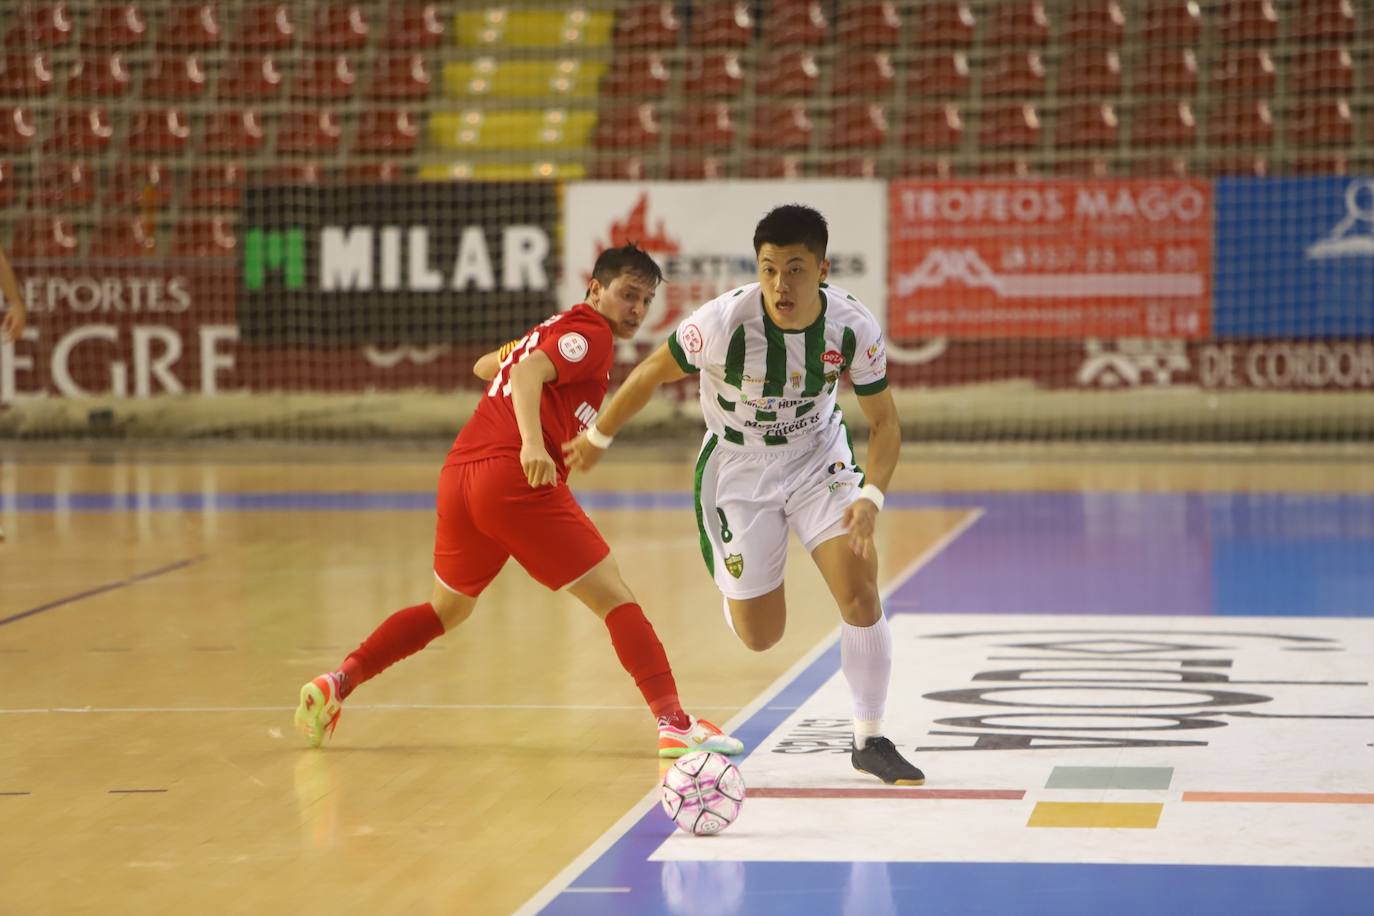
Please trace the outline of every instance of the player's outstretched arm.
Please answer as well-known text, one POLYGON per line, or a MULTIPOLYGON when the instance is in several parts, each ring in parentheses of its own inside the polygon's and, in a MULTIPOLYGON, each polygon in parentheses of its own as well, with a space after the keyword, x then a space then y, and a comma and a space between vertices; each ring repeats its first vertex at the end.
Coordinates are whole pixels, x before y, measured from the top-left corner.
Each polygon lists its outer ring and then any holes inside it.
POLYGON ((602 446, 597 446, 588 438, 588 429, 563 446, 564 460, 569 469, 589 470, 597 463, 612 437, 645 406, 661 385, 685 378, 687 374, 680 367, 664 342, 648 357, 636 366, 608 403, 604 405, 592 427, 603 439, 602 446))
POLYGON ((555 485, 557 481, 556 467, 544 444, 540 413, 543 385, 557 379, 557 368, 544 351, 535 349, 511 369, 510 378, 512 403, 522 442, 520 460, 530 486, 555 485))
POLYGON ((901 441, 900 421, 890 390, 885 389, 878 393, 858 398, 859 405, 870 425, 866 459, 865 486, 861 492, 861 498, 852 503, 846 511, 844 521, 849 530, 849 545, 855 554, 866 559, 874 553, 873 541, 876 519, 882 500, 894 474, 900 451, 901 441), (876 488, 877 494, 872 494, 870 487, 876 488))

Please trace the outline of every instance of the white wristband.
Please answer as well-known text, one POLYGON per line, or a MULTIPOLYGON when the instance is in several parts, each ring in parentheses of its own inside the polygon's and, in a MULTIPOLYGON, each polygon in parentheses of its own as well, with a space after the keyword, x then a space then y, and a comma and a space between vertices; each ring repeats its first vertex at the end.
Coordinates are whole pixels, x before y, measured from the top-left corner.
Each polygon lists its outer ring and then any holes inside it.
POLYGON ((608 436, 600 432, 594 424, 586 428, 585 432, 587 440, 595 447, 602 450, 608 449, 612 443, 614 438, 613 436, 608 436))
POLYGON ((885 500, 884 494, 876 485, 870 484, 865 484, 859 491, 858 497, 861 499, 866 499, 872 502, 880 512, 883 509, 885 500))

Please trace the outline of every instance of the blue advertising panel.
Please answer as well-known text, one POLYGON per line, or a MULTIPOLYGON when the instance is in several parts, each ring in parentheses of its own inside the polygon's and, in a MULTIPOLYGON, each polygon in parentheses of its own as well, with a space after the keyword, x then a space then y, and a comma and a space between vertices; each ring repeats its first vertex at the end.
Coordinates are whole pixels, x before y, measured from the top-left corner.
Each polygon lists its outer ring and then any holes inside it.
POLYGON ((1274 338, 1374 337, 1374 177, 1316 177, 1283 179, 1219 179, 1215 186, 1216 231, 1214 241, 1214 331, 1217 337, 1274 338))

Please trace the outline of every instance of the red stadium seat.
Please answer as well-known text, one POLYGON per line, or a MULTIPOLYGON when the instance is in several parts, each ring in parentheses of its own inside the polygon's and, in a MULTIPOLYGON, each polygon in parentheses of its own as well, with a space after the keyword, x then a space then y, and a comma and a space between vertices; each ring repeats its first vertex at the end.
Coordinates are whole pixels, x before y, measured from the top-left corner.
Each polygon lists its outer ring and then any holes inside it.
POLYGON ((221 209, 230 210, 238 208, 245 179, 245 169, 235 162, 194 166, 188 173, 181 202, 182 208, 201 209, 221 209))
POLYGON ((809 51, 783 51, 764 56, 760 62, 755 87, 755 94, 760 97, 809 97, 814 94, 819 83, 820 69, 816 53, 809 51))
POLYGON ((889 53, 884 51, 873 52, 859 51, 846 56, 844 63, 833 72, 831 91, 832 97, 883 100, 891 95, 895 80, 895 70, 889 53))
POLYGON ((984 109, 980 117, 979 143, 982 150, 1017 149, 1030 149, 1038 146, 1041 138, 1041 120, 1036 106, 1030 104, 991 105, 984 109))
POLYGON ((207 82, 205 69, 199 56, 193 54, 162 56, 153 59, 143 82, 141 96, 148 100, 189 100, 201 97, 205 90, 207 82))
POLYGON ((960 106, 956 104, 930 105, 917 105, 909 111, 905 120, 903 137, 905 146, 925 150, 955 150, 961 145, 964 132, 964 126, 960 106))
POLYGON ((1349 49, 1341 46, 1307 46, 1299 49, 1289 62, 1287 88, 1290 93, 1309 94, 1322 94, 1327 93, 1349 95, 1354 91, 1353 59, 1349 49))
POLYGON ((1208 173, 1215 176, 1230 176, 1263 177, 1269 174, 1270 168, 1267 158, 1261 155, 1247 154, 1220 153, 1209 156, 1207 166, 1208 173))
POLYGON ((52 130, 44 144, 45 150, 75 153, 92 153, 102 151, 109 145, 114 133, 114 129, 107 113, 101 108, 82 108, 57 112, 52 123, 52 130))
POLYGON ((232 257, 236 254, 237 242, 232 219, 223 217, 184 220, 177 226, 173 239, 171 253, 174 257, 208 258, 232 257))
POLYGON ((841 46, 852 48, 872 48, 895 49, 901 41, 902 21, 897 4, 892 2, 863 2, 842 3, 839 13, 837 40, 841 46))
POLYGON ((853 178, 866 178, 870 179, 882 177, 884 171, 877 158, 870 156, 848 157, 822 162, 817 170, 820 175, 828 177, 853 178))
POLYGON ((1342 154, 1310 154, 1302 153, 1290 159, 1286 170, 1288 174, 1324 176, 1353 174, 1354 170, 1348 157, 1342 154))
POLYGON ((238 24, 230 45, 235 48, 265 51, 291 49, 295 39, 295 27, 290 7, 284 4, 255 4, 240 8, 238 24))
POLYGON ((922 54, 910 60, 907 67, 908 76, 906 89, 908 98, 964 98, 969 92, 970 69, 967 54, 961 51, 949 52, 938 52, 922 54))
POLYGON ((1032 163, 1023 156, 1014 156, 989 159, 979 162, 976 168, 976 174, 981 177, 1003 179, 1011 178, 1022 179, 1035 177, 1038 173, 1032 163))
POLYGON ((795 150, 809 148, 814 128, 804 103, 789 102, 779 106, 770 106, 757 112, 750 140, 751 145, 756 149, 777 150, 795 150))
POLYGON ((1132 114, 1129 142, 1133 147, 1190 146, 1196 142, 1197 122, 1192 106, 1189 102, 1173 99, 1145 101, 1139 104, 1132 114))
POLYGON ((157 246, 156 232, 150 221, 141 216, 129 216, 108 217, 96 226, 92 236, 89 254, 91 258, 136 258, 155 254, 157 246))
POLYGON ((1043 46, 1048 43, 1051 29, 1051 18, 1045 4, 1036 0, 1003 0, 988 7, 984 44, 987 48, 1030 46, 1043 46))
POLYGON ((1229 0, 1221 8, 1215 25, 1214 34, 1227 44, 1250 43, 1273 43, 1279 38, 1279 19, 1273 0, 1229 0))
POLYGON ((362 153, 411 153, 418 145, 420 121, 407 110, 369 110, 362 113, 359 120, 358 135, 355 150, 362 153))
POLYGON ((1174 46, 1196 47, 1201 37, 1202 27, 1202 11, 1198 0, 1153 0, 1143 5, 1144 18, 1141 28, 1141 37, 1147 47, 1174 46))
POLYGON ((88 163, 80 161, 61 160, 39 162, 32 177, 32 191, 29 202, 37 208, 48 207, 74 208, 89 205, 94 198, 96 181, 88 163))
POLYGON ((147 26, 137 5, 130 4, 99 6, 87 12, 82 19, 80 33, 80 42, 84 47, 107 49, 126 49, 137 48, 145 42, 147 26))
POLYGON ((265 134, 263 125, 257 112, 251 109, 217 109, 209 112, 206 127, 205 139, 202 148, 204 152, 216 154, 237 154, 254 152, 262 146, 265 134))
POLYGON ((627 180, 636 181, 645 180, 650 177, 648 168, 643 159, 637 156, 615 157, 598 157, 589 164, 588 177, 594 180, 627 180))
POLYGON ((671 74, 665 55, 659 52, 644 53, 619 53, 613 57, 601 86, 602 95, 612 97, 634 97, 661 98, 667 93, 671 74))
MULTIPOLYGON (((1135 69, 1133 87, 1136 94, 1146 96, 1181 96, 1195 93, 1198 86, 1198 66, 1196 54, 1192 49, 1164 48, 1149 49, 1135 69)), ((1217 79, 1217 72, 1213 70, 1213 78, 1217 79)))
POLYGON ((613 38, 617 44, 633 46, 637 49, 665 49, 677 46, 682 30, 682 24, 675 11, 674 4, 670 2, 653 2, 637 4, 623 9, 618 16, 613 38))
POLYGON ((983 96, 1039 96, 1044 93, 1046 84, 1046 71, 1039 51, 1007 51, 986 62, 982 85, 983 96))
POLYGON ((1060 109, 1055 122, 1054 141, 1057 149, 1117 147, 1119 140, 1119 123, 1114 105, 1100 102, 1073 102, 1060 109))
POLYGON ((291 98, 303 101, 338 101, 352 97, 356 80, 349 58, 343 56, 306 58, 298 68, 291 89, 291 98))
POLYGON ((1275 92, 1277 81, 1277 70, 1269 49, 1264 47, 1230 48, 1218 59, 1212 63, 1210 82, 1219 98, 1243 94, 1258 94, 1269 95, 1275 92))
POLYGON ((371 81, 368 88, 367 97, 374 100, 416 100, 428 98, 432 85, 432 77, 423 55, 416 54, 381 57, 374 60, 371 81))
POLYGON ((977 20, 971 4, 957 0, 931 0, 919 6, 912 32, 913 43, 920 47, 948 47, 968 48, 973 42, 977 20))
POLYGON ((132 76, 121 54, 114 54, 78 58, 66 84, 66 93, 72 99, 98 98, 117 98, 126 95, 131 88, 132 76))
POLYGON ((771 48, 798 46, 821 47, 830 40, 830 23, 823 4, 817 0, 773 0, 771 9, 765 16, 760 34, 764 43, 771 48))
POLYGON ((313 23, 305 42, 307 48, 315 50, 357 50, 367 47, 369 28, 367 15, 363 7, 356 4, 340 5, 331 3, 317 6, 313 23))
POLYGON ((156 154, 175 154, 186 148, 191 137, 191 126, 189 117, 179 109, 141 109, 132 116, 128 146, 130 152, 156 154))
POLYGON ((947 156, 937 156, 932 158, 922 158, 906 157, 897 164, 892 177, 907 178, 936 179, 946 180, 952 178, 956 175, 956 170, 953 160, 947 156))
POLYGON ((657 148, 660 143, 662 129, 657 105, 652 103, 608 107, 602 111, 593 135, 593 143, 598 149, 609 149, 643 150, 657 148))
POLYGON ((676 120, 673 143, 680 148, 707 149, 728 148, 733 144, 736 132, 733 115, 728 104, 721 102, 711 103, 693 103, 685 106, 676 120))
POLYGON ((693 5, 689 42, 696 47, 724 46, 729 47, 745 47, 753 42, 754 24, 749 3, 742 0, 707 0, 693 5))
POLYGON ((686 62, 683 85, 684 91, 689 98, 733 98, 739 95, 744 83, 745 72, 738 51, 709 51, 689 56, 686 62))
POLYGON ((380 46, 385 48, 426 50, 438 47, 442 43, 444 27, 436 4, 401 3, 387 6, 387 17, 380 46))
POLYGON ((47 95, 51 89, 54 81, 54 74, 48 53, 9 53, 0 58, 0 96, 31 98, 47 95))
POLYGON ((1266 145, 1273 140, 1273 120, 1269 101, 1261 99, 1223 99, 1213 103, 1206 121, 1208 143, 1213 146, 1266 145))
POLYGON ((293 186, 322 184, 327 174, 319 163, 314 161, 296 162, 282 161, 267 166, 257 171, 256 182, 270 185, 293 186))
POLYGON ((1055 158, 1053 165, 1055 175, 1067 177, 1081 177, 1104 178, 1111 177, 1114 171, 1110 160, 1102 156, 1085 156, 1062 155, 1055 158))
POLYGON ((1182 156, 1145 156, 1133 160, 1130 164, 1130 171, 1133 176, 1142 177, 1162 177, 1185 178, 1192 174, 1188 159, 1182 156))
POLYGON ((830 150, 872 150, 880 148, 886 143, 889 130, 889 122, 887 112, 883 105, 875 103, 850 105, 840 108, 834 112, 825 145, 830 150))
POLYGON ((338 146, 342 132, 341 125, 333 111, 310 109, 287 111, 281 117, 277 137, 276 149, 278 153, 290 155, 318 155, 332 150, 338 146))
POLYGON ((1063 43, 1073 46, 1106 45, 1115 46, 1120 44, 1125 33, 1126 15, 1119 0, 1073 0, 1061 36, 1063 43))
POLYGON ((15 180, 12 167, 8 162, 0 160, 0 207, 9 206, 15 197, 15 180))
POLYGON ((193 50, 208 50, 217 48, 221 42, 222 32, 216 7, 210 3, 187 5, 169 5, 164 12, 158 33, 157 44, 160 48, 188 51, 193 50))
POLYGON ((155 162, 125 163, 114 166, 110 171, 105 182, 105 191, 102 202, 106 208, 127 210, 136 209, 142 210, 167 205, 172 199, 171 175, 162 164, 155 162))
POLYGON ((0 108, 0 152, 19 152, 29 149, 37 133, 36 122, 32 110, 25 106, 0 108))
POLYGON ((1351 0, 1298 0, 1290 21, 1289 36, 1302 41, 1315 41, 1348 43, 1356 40, 1356 24, 1354 6, 1351 0))
POLYGON ((235 56, 227 59, 218 83, 217 94, 219 99, 225 101, 257 101, 274 99, 280 95, 284 80, 274 58, 270 56, 235 56))
POLYGON ((793 179, 803 177, 804 172, 801 157, 797 155, 768 155, 749 158, 742 164, 739 177, 751 179, 793 179))
POLYGON ((405 166, 401 163, 389 160, 382 161, 355 163, 345 166, 340 175, 341 179, 347 183, 360 184, 381 184, 401 181, 407 177, 405 166))
POLYGON ((74 32, 74 20, 67 2, 53 3, 28 3, 16 4, 15 14, 11 20, 12 24, 5 37, 5 46, 25 50, 60 48, 69 43, 74 32))
POLYGON ((665 176, 671 180, 715 180, 729 177, 725 160, 717 156, 678 156, 669 160, 665 176))
POLYGON ((1290 147, 1352 146, 1355 133, 1351 105, 1345 98, 1308 98, 1298 100, 1295 107, 1289 110, 1285 119, 1287 139, 1290 147))
POLYGON ((1061 60, 1057 80, 1057 91, 1062 96, 1113 96, 1121 92, 1122 80, 1120 57, 1117 51, 1110 49, 1084 48, 1061 60))
POLYGON ((20 218, 16 224, 8 253, 15 260, 28 259, 63 258, 76 255, 79 245, 79 238, 70 222, 63 218, 44 215, 31 215, 20 218))

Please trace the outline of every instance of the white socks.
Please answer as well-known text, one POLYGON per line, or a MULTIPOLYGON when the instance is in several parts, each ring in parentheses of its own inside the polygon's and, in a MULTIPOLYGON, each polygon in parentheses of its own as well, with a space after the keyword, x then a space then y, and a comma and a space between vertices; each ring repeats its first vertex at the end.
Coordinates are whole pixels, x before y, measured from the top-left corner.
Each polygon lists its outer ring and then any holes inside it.
POLYGON ((854 713, 855 745, 861 747, 868 737, 880 735, 891 673, 893 649, 890 628, 885 616, 870 627, 856 627, 841 621, 841 657, 842 669, 850 689, 854 713))

